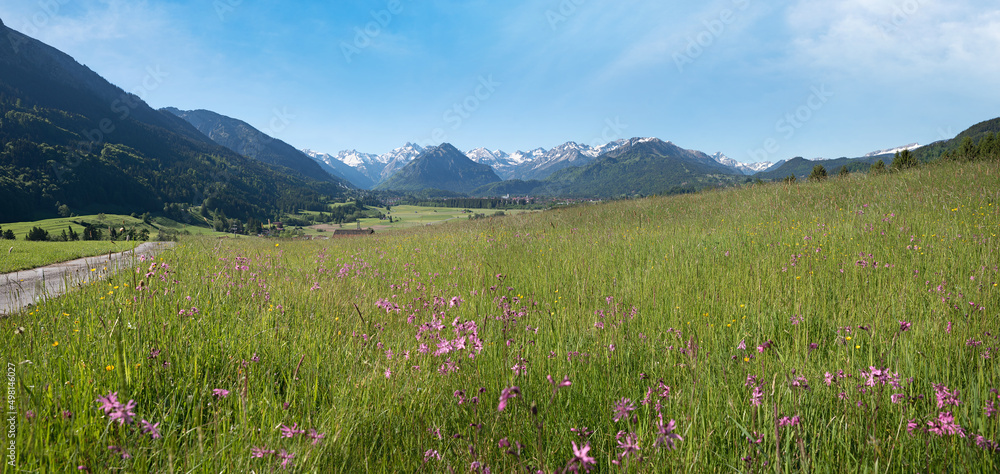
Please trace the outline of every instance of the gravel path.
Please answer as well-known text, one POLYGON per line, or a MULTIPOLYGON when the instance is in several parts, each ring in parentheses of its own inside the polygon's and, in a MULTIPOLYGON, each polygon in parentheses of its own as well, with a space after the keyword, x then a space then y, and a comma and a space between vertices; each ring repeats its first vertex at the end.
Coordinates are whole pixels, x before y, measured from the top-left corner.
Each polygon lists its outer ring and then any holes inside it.
POLYGON ((140 255, 154 255, 173 246, 173 242, 147 242, 130 251, 84 258, 37 268, 0 275, 0 315, 15 313, 46 298, 56 297, 88 282, 97 280, 126 268, 132 268, 140 255))

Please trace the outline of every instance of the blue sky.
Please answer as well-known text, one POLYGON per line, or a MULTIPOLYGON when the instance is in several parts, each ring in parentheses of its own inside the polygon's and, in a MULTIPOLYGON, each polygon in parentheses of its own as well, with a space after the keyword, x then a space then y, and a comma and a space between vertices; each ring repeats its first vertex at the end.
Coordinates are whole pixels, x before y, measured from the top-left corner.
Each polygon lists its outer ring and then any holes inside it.
POLYGON ((951 0, 712 0, 701 2, 614 0, 525 0, 493 1, 403 0, 311 2, 264 0, 21 0, 0 4, 0 17, 8 26, 61 49, 120 87, 137 93, 153 106, 212 110, 244 121, 297 147, 333 153, 347 148, 380 154, 411 141, 426 145, 447 141, 464 150, 479 147, 512 151, 555 146, 567 141, 594 144, 635 136, 654 136, 709 153, 720 151, 742 162, 860 155, 876 149, 949 138, 976 122, 1000 116, 1000 7, 993 1, 951 0))

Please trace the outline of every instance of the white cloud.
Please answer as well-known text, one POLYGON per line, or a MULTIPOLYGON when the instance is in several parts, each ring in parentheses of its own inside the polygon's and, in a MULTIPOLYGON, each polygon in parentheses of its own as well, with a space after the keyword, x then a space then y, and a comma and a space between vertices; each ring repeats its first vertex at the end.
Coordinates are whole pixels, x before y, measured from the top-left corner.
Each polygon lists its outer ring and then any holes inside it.
POLYGON ((22 4, 6 13, 11 16, 7 20, 8 25, 40 40, 55 45, 89 44, 111 40, 134 39, 148 36, 149 32, 163 29, 169 25, 163 8, 149 5, 147 1, 131 2, 123 0, 109 0, 70 2, 66 0, 53 0, 46 2, 35 2, 22 4))
MULTIPOLYGON (((25 2, 15 6, 0 7, 5 24, 68 54, 79 62, 86 65, 111 82, 151 102, 157 103, 157 99, 169 89, 178 85, 182 78, 192 66, 192 57, 199 57, 200 50, 182 24, 173 20, 176 13, 169 4, 144 1, 110 0, 51 0, 43 2, 25 2), (149 80, 153 75, 166 81, 162 83, 149 80), (156 87, 147 87, 154 82, 156 87)), ((210 4, 203 9, 205 15, 215 17, 210 4)))
POLYGON ((788 9, 787 21, 792 34, 790 56, 793 64, 855 76, 866 76, 874 80, 889 80, 919 78, 923 81, 946 80, 950 78, 993 82, 1000 69, 1000 9, 994 4, 988 9, 971 0, 943 1, 939 0, 802 0, 788 9))

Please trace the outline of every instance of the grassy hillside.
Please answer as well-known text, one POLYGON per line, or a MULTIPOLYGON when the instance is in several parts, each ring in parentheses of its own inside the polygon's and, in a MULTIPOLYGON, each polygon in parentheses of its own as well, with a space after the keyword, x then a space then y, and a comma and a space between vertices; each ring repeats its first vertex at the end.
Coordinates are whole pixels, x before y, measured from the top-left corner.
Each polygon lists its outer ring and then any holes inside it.
POLYGON ((75 465, 98 471, 270 471, 285 467, 318 472, 464 472, 488 467, 493 473, 595 466, 595 471, 643 471, 777 471, 994 472, 999 468, 995 442, 1000 440, 997 310, 1000 306, 1000 164, 941 163, 899 173, 851 176, 819 183, 779 184, 579 207, 352 239, 319 242, 189 239, 163 260, 2 321, 0 349, 16 367, 17 466, 25 470, 52 471, 75 465))
POLYGON ((84 227, 83 223, 88 223, 102 227, 130 228, 147 229, 154 238, 161 229, 165 232, 189 235, 216 234, 202 218, 192 214, 191 218, 192 224, 180 223, 164 217, 152 218, 149 224, 138 218, 125 215, 107 214, 96 214, 61 218, 57 218, 35 221, 8 223, 0 224, 0 229, 13 231, 18 240, 23 240, 26 233, 33 227, 39 227, 47 231, 54 236, 60 235, 62 231, 71 228, 77 232, 82 232, 84 227), (199 218, 203 221, 201 226, 197 225, 199 218))
MULTIPOLYGON (((124 228, 146 229, 149 233, 150 239, 154 240, 162 234, 166 237, 182 235, 226 235, 214 232, 211 228, 179 223, 161 216, 151 220, 151 224, 146 224, 143 220, 124 215, 102 214, 50 219, 38 221, 0 224, 0 231, 10 230, 15 233, 16 241, 0 240, 0 273, 9 272, 37 267, 78 258, 123 251, 133 249, 138 242, 128 242, 118 239, 113 243, 109 240, 61 242, 25 242, 25 236, 33 227, 39 227, 48 232, 51 237, 57 238, 71 229, 78 234, 82 234, 87 223, 105 229, 112 227, 117 229, 124 228)), ((198 217, 192 215, 192 220, 198 217)))

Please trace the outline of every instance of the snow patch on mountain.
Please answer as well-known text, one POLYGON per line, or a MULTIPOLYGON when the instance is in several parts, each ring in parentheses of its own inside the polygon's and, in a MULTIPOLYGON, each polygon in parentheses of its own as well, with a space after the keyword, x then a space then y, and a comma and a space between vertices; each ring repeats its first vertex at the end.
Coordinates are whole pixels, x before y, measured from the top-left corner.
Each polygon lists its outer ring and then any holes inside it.
POLYGON ((890 149, 876 151, 866 154, 865 157, 867 158, 885 155, 893 155, 898 152, 907 151, 911 151, 920 147, 921 146, 917 143, 907 145, 890 149))
MULTIPOLYGON (((601 156, 621 149, 642 144, 663 141, 654 137, 616 140, 596 147, 571 141, 550 149, 540 148, 510 153, 497 149, 493 150, 483 147, 472 149, 465 153, 472 161, 490 166, 502 179, 542 179, 563 168, 581 166, 588 164, 601 156)), ((408 143, 402 147, 380 155, 362 153, 355 150, 343 151, 334 156, 309 150, 303 151, 315 159, 329 163, 331 158, 354 168, 377 184, 384 181, 423 153, 425 149, 416 144, 408 143)), ((766 162, 747 164, 736 161, 720 152, 710 156, 714 161, 749 176, 772 167, 774 163, 766 162)))
POLYGON ((397 171, 411 162, 425 150, 419 145, 408 143, 404 146, 397 148, 387 153, 379 155, 359 152, 355 150, 340 151, 336 156, 307 149, 302 151, 314 159, 330 164, 332 160, 336 160, 357 170, 377 185, 397 171))

